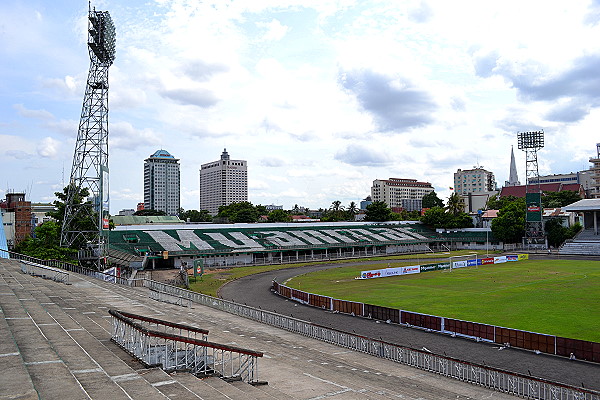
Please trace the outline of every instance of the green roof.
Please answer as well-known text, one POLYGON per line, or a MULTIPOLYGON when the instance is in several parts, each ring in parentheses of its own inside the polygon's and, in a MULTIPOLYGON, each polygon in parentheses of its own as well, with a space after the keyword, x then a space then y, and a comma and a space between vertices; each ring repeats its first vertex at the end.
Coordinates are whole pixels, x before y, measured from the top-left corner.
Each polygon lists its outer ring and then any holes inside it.
POLYGON ((360 225, 307 225, 274 227, 257 224, 238 226, 212 225, 200 228, 196 226, 184 225, 171 228, 148 226, 148 230, 140 227, 135 229, 115 230, 110 232, 110 247, 134 254, 140 254, 146 251, 166 251, 178 255, 194 255, 239 252, 252 252, 366 246, 376 245, 421 243, 440 240, 435 232, 421 224, 399 225, 366 224, 360 225))

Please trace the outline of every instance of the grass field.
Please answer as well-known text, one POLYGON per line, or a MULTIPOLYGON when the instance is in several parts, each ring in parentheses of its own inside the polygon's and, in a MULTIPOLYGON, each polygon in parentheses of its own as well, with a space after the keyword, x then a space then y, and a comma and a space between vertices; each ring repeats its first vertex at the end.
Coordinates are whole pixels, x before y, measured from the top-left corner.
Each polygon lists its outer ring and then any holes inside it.
MULTIPOLYGON (((382 268, 382 266, 342 267, 299 276, 290 280, 287 285, 305 291, 343 299, 441 316, 578 339, 600 342, 600 262, 555 260, 541 261, 527 260, 493 265, 455 269, 451 272, 445 271, 435 271, 412 275, 365 280, 355 280, 361 271, 382 268)), ((416 263, 391 262, 391 266, 412 265, 416 263)))
MULTIPOLYGON (((234 267, 217 269, 211 269, 207 268, 205 276, 196 278, 190 278, 190 289, 205 294, 212 296, 216 296, 219 288, 228 282, 246 276, 262 272, 288 268, 299 268, 305 266, 319 264, 339 264, 351 262, 348 260, 337 260, 319 261, 305 263, 283 264, 266 265, 262 266, 234 267)), ((364 258, 362 258, 358 261, 387 260, 397 260, 414 259, 418 262, 419 258, 438 259, 447 259, 450 253, 428 253, 417 255, 404 255, 364 258)), ((451 255, 457 255, 472 254, 473 252, 464 251, 453 251, 451 255)), ((486 254, 480 250, 479 254, 486 254)), ((376 268, 384 268, 381 265, 376 268)))

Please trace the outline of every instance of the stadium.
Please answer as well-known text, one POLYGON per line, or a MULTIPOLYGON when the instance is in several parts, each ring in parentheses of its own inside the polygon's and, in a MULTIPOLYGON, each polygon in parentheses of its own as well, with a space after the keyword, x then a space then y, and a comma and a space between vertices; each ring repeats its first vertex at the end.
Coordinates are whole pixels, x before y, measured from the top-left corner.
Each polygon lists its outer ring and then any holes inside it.
POLYGON ((232 224, 228 225, 202 224, 187 224, 183 226, 153 225, 119 226, 109 234, 109 261, 120 266, 138 269, 177 268, 201 264, 207 267, 239 266, 278 263, 377 256, 412 253, 423 253, 454 249, 492 249, 501 245, 490 233, 480 229, 469 229, 453 232, 437 232, 417 222, 375 223, 326 223, 232 224))

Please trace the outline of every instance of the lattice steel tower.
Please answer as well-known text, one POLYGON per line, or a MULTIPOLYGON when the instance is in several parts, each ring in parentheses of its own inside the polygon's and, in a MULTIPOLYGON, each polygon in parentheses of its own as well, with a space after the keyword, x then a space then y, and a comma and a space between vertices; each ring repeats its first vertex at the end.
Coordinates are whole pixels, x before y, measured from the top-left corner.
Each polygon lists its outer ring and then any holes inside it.
MULTIPOLYGON (((108 11, 97 11, 90 6, 88 28, 88 50, 90 58, 90 66, 82 109, 69 184, 61 237, 61 245, 91 250, 88 254, 90 260, 95 260, 96 268, 101 268, 105 250, 104 229, 108 228, 109 193, 108 180, 108 71, 115 58, 115 29, 108 11), (86 199, 81 200, 81 189, 90 192, 86 199)), ((80 259, 83 257, 80 251, 80 259)))
POLYGON ((546 247, 546 240, 543 223, 542 215, 541 190, 539 181, 539 172, 537 155, 537 151, 544 147, 544 133, 542 129, 541 131, 521 132, 518 133, 518 148, 525 151, 526 155, 526 215, 524 244, 529 247, 546 247))

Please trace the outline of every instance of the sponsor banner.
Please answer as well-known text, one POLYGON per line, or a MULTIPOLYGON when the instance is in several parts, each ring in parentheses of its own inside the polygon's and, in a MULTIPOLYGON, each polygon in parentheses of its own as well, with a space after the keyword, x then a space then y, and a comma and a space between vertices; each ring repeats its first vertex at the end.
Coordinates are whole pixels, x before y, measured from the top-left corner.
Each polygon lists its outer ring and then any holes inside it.
POLYGON ((452 267, 455 268, 462 268, 467 267, 467 262, 466 260, 462 260, 460 261, 456 261, 452 263, 452 267))
POLYGON ((479 258, 475 261, 477 261, 477 264, 478 266, 483 265, 483 261, 481 260, 484 260, 479 258))
POLYGON ((112 267, 103 271, 104 274, 108 274, 101 277, 106 281, 113 283, 117 282, 116 281, 117 269, 116 267, 112 267))
POLYGON ((479 265, 477 259, 469 259, 471 260, 467 260, 467 266, 474 266, 479 265))
POLYGON ((497 257, 494 257, 494 264, 503 263, 507 262, 506 256, 501 256, 497 257))
POLYGON ((420 265, 414 266, 398 267, 367 271, 362 271, 360 278, 363 279, 368 279, 384 277, 395 276, 418 273, 420 272, 420 265))
POLYGON ((513 261, 517 261, 519 260, 518 255, 507 255, 506 257, 507 261, 511 262, 513 261))
POLYGON ((450 264, 446 262, 447 263, 440 263, 421 265, 420 268, 420 272, 423 272, 437 270, 449 269, 450 268, 450 264))
POLYGON ((529 259, 529 255, 527 254, 519 254, 518 256, 518 260, 525 260, 529 259))
POLYGON ((493 264, 494 264, 494 258, 483 258, 482 260, 481 258, 482 264, 482 265, 493 264))
POLYGON ((420 273, 420 266, 412 266, 408 267, 404 267, 404 274, 411 274, 420 273))

